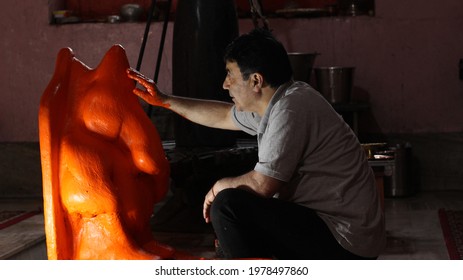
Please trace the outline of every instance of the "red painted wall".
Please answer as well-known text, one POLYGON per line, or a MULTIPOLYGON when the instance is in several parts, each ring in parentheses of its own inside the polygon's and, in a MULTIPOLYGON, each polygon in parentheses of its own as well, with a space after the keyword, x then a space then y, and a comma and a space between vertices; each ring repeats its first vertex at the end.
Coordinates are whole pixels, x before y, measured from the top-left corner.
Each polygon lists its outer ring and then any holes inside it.
MULTIPOLYGON (((356 67, 355 83, 357 95, 370 99, 371 112, 361 115, 361 129, 368 132, 378 133, 463 132, 463 82, 458 77, 458 62, 463 56, 463 0, 423 1, 419 0, 399 1, 376 0, 376 16, 322 18, 310 19, 270 19, 270 26, 289 51, 315 51, 322 54, 316 58, 315 66, 327 66, 340 65, 356 67)), ((4 0, 0 15, 0 62, 0 141, 38 141, 37 116, 40 97, 51 77, 57 53, 62 47, 71 47, 79 58, 91 67, 96 67, 105 52, 115 43, 125 46, 131 65, 135 66, 145 26, 141 23, 105 24, 76 24, 53 26, 48 24, 48 0, 4 0)), ((161 28, 161 24, 156 23, 152 27, 141 71, 152 77, 154 71, 161 28)), ((167 91, 171 89, 171 42, 173 25, 171 23, 168 32, 159 81, 159 86, 167 91)), ((240 23, 240 32, 246 32, 253 28, 251 19, 242 19, 240 23)))

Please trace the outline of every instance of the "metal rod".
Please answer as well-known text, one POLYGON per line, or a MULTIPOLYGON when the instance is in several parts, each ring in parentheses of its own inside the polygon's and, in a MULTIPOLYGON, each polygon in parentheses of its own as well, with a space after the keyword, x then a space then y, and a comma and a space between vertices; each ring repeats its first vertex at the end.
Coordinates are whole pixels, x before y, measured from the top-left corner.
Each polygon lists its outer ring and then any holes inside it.
POLYGON ((157 82, 159 73, 159 71, 162 59, 162 55, 164 46, 167 28, 168 27, 169 17, 171 6, 172 0, 168 0, 168 4, 166 10, 166 15, 164 19, 163 27, 160 44, 159 48, 158 55, 155 72, 153 81, 157 82))
POLYGON ((149 32, 150 27, 152 20, 155 7, 156 0, 153 0, 148 15, 145 28, 144 34, 141 47, 140 50, 138 60, 136 67, 136 69, 138 72, 141 68, 141 66, 145 49, 147 39, 149 32))
MULTIPOLYGON (((162 60, 162 56, 165 40, 169 19, 169 15, 170 13, 172 0, 168 0, 168 4, 166 9, 161 38, 156 65, 156 66, 153 80, 156 84, 158 79, 160 67, 162 60)), ((149 104, 148 111, 148 116, 151 117, 152 109, 153 111, 153 106, 149 104)))

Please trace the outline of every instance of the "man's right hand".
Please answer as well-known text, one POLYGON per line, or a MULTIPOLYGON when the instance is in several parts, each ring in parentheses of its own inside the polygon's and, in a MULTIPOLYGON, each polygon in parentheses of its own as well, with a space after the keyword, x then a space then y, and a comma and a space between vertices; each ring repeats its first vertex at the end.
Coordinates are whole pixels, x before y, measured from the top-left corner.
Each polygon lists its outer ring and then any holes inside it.
POLYGON ((168 108, 170 107, 170 104, 166 103, 166 95, 161 92, 157 87, 153 80, 148 78, 139 72, 132 68, 128 68, 127 73, 128 77, 134 80, 144 87, 147 90, 143 90, 135 87, 133 93, 135 94, 151 105, 156 106, 168 108))

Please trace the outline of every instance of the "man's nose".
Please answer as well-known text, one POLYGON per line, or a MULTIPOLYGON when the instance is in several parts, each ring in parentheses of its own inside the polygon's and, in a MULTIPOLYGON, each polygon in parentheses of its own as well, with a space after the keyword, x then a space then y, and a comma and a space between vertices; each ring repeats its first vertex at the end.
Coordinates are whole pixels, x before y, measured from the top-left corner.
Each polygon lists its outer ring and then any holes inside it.
POLYGON ((223 84, 223 89, 228 90, 229 89, 229 85, 228 80, 229 79, 225 78, 223 84))

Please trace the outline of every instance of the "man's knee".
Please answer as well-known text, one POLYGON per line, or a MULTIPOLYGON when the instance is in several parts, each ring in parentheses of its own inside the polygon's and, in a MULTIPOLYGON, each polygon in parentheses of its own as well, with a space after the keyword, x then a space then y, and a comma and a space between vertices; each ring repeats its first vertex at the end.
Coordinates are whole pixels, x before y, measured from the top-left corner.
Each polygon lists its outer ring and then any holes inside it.
POLYGON ((252 194, 247 191, 239 189, 229 188, 231 189, 225 189, 219 192, 215 198, 212 204, 211 209, 211 218, 213 223, 223 218, 232 219, 236 219, 243 214, 248 206, 248 201, 253 194, 252 194))

